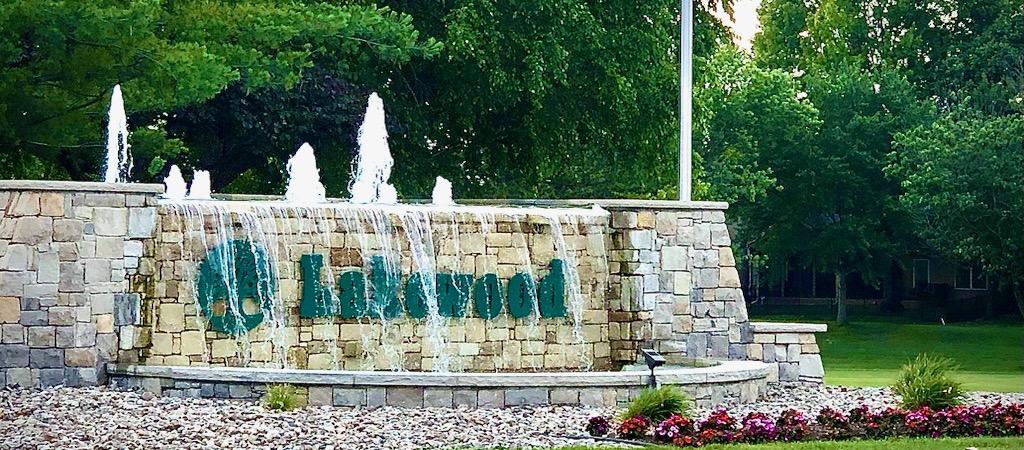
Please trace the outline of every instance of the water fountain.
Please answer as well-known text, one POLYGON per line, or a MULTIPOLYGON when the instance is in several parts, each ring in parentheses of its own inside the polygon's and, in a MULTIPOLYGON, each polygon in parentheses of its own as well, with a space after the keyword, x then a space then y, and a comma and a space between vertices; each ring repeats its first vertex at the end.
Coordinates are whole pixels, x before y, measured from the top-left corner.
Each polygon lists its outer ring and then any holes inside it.
POLYGON ((104 172, 104 181, 110 183, 126 183, 132 169, 132 160, 130 150, 128 126, 120 85, 116 85, 112 91, 108 116, 106 155, 106 160, 104 172))
POLYGON ((163 195, 164 198, 172 200, 183 200, 186 196, 186 184, 183 178, 180 168, 176 165, 171 165, 168 176, 164 178, 165 191, 163 195))
MULTIPOLYGON (((291 383, 307 387, 310 400, 344 405, 473 406, 557 402, 610 405, 630 398, 647 383, 646 371, 617 369, 636 363, 638 348, 655 349, 675 364, 712 358, 723 361, 715 366, 660 369, 657 380, 688 386, 700 402, 711 402, 715 395, 751 400, 765 384, 769 366, 758 361, 761 347, 747 318, 724 216, 725 204, 636 201, 453 201, 450 182, 438 176, 430 203, 400 202, 389 179, 394 162, 388 146, 383 103, 376 94, 370 96, 358 139, 359 147, 348 201, 327 198, 312 147, 304 143, 287 163, 289 181, 283 198, 223 195, 210 199, 209 173, 197 170, 189 190, 178 167, 172 167, 163 187, 140 184, 69 186, 63 202, 21 199, 24 193, 0 190, 0 204, 19 201, 30 207, 6 209, 21 215, 33 205, 55 215, 59 205, 75 205, 67 219, 86 222, 78 230, 97 234, 95 248, 81 265, 59 259, 61 271, 78 268, 80 287, 43 272, 46 262, 65 254, 64 236, 53 235, 55 247, 38 245, 40 273, 22 277, 81 292, 113 293, 115 314, 91 307, 104 338, 97 337, 96 355, 112 355, 120 363, 106 367, 114 382, 182 396, 257 396, 267 383, 291 383)), ((7 224, 1 228, 14 231, 1 270, 0 294, 16 281, 17 251, 35 238, 25 230, 47 221, 7 224)), ((803 376, 802 338, 781 353, 770 335, 778 377, 803 376)), ((116 154, 107 168, 128 166, 126 131, 112 107, 116 154)))
POLYGON ((455 204, 453 200, 452 185, 448 180, 442 177, 436 177, 435 185, 432 192, 432 204, 436 206, 451 206, 455 204))
POLYGON ((383 102, 377 94, 373 93, 369 98, 364 120, 358 131, 357 141, 359 148, 355 163, 356 169, 349 187, 352 203, 372 203, 393 204, 397 203, 397 190, 388 182, 394 162, 388 145, 383 102))
POLYGON ((196 170, 193 175, 193 180, 188 190, 187 198, 191 200, 211 200, 211 189, 210 172, 202 170, 196 170))
POLYGON ((289 160, 286 167, 289 177, 285 198, 289 202, 299 204, 308 204, 321 203, 326 200, 326 190, 320 180, 319 169, 317 168, 314 150, 308 143, 303 143, 298 150, 289 160))

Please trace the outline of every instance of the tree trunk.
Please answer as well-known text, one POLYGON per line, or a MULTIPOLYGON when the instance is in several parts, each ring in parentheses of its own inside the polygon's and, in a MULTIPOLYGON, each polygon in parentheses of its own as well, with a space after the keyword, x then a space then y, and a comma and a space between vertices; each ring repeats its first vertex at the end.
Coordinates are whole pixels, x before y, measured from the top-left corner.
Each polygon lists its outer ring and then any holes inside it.
POLYGON ((1020 313, 1024 318, 1024 283, 1020 280, 1015 280, 1012 285, 1013 285, 1013 294, 1017 304, 1020 313))
POLYGON ((835 271, 836 297, 837 314, 836 319, 837 325, 845 325, 848 321, 846 305, 846 284, 845 275, 839 271, 835 271))

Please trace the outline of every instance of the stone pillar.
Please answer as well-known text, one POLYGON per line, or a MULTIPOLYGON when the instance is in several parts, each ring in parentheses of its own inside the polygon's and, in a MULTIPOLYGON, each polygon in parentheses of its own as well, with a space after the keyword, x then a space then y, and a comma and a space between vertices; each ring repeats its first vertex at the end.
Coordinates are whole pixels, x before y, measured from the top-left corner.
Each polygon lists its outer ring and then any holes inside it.
POLYGON ((163 191, 161 185, 148 185, 33 181, 0 181, 0 345, 0 384, 28 387, 61 385, 94 385, 103 382, 103 365, 117 356, 120 325, 126 325, 115 313, 128 288, 128 280, 138 269, 143 251, 143 239, 151 236, 155 219, 156 196, 163 191))
POLYGON ((690 358, 747 359, 746 345, 752 338, 728 229, 725 223, 726 204, 709 202, 643 202, 634 207, 608 206, 612 214, 613 248, 609 257, 611 274, 610 283, 613 358, 619 362, 634 362, 638 345, 650 346, 671 359, 690 358))

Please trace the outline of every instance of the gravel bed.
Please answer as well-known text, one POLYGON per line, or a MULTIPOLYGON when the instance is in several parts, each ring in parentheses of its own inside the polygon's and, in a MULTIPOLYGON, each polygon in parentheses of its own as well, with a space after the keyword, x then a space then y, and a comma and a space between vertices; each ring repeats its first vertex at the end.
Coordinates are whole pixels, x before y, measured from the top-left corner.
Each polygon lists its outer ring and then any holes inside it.
MULTIPOLYGON (((896 406, 900 399, 888 388, 869 387, 865 388, 850 388, 838 386, 816 386, 783 383, 771 385, 765 396, 756 403, 727 405, 728 412, 735 417, 740 418, 751 412, 760 412, 775 416, 787 409, 797 409, 813 418, 822 408, 827 407, 846 412, 863 404, 874 410, 896 406)), ((1009 403, 1024 403, 1024 393, 997 393, 973 392, 968 395, 967 404, 989 404, 998 402, 1009 403)), ((716 408, 695 410, 695 416, 703 418, 716 408)))
MULTIPOLYGON (((508 448, 553 447, 589 442, 555 437, 559 435, 581 435, 587 418, 601 414, 614 414, 611 410, 574 407, 509 408, 500 410, 436 409, 403 409, 399 408, 355 409, 311 407, 285 413, 270 412, 257 405, 240 402, 162 397, 98 388, 55 388, 43 390, 0 389, 0 448, 72 449, 77 448, 124 449, 209 449, 232 448, 375 449, 463 448, 503 447, 508 448)), ((728 410, 739 417, 753 410, 774 414, 791 407, 813 414, 825 405, 844 411, 864 403, 876 408, 893 405, 897 400, 888 389, 872 388, 845 389, 838 387, 819 388, 795 385, 775 385, 762 402, 748 405, 731 405, 728 410)), ((995 394, 973 393, 972 403, 1024 402, 1024 394, 995 394)), ((696 415, 705 416, 711 410, 697 410, 696 415)))

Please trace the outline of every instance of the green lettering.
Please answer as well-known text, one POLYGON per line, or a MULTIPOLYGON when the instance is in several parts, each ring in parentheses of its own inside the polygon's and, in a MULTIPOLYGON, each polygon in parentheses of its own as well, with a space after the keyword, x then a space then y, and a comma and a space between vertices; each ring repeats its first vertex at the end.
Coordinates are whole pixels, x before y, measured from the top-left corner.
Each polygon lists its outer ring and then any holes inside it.
POLYGON ((306 318, 321 317, 329 317, 335 314, 337 307, 334 303, 334 298, 329 288, 323 286, 320 276, 324 262, 323 254, 308 254, 300 256, 300 264, 303 280, 302 298, 300 305, 300 317, 306 318))
POLYGON ((474 304, 479 317, 486 319, 491 319, 499 315, 502 309, 503 300, 502 295, 501 283, 496 274, 485 274, 475 282, 473 290, 474 298, 474 304))
POLYGON ((339 296, 340 314, 342 318, 353 319, 365 316, 367 312, 367 308, 365 278, 362 272, 356 271, 349 271, 342 274, 339 278, 338 284, 339 288, 339 296))
POLYGON ((209 329, 239 336, 257 327, 264 319, 264 311, 271 308, 276 290, 276 278, 272 274, 270 262, 263 247, 245 240, 231 240, 211 249, 200 266, 196 289, 201 312, 209 320, 209 329))
POLYGON ((564 264, 562 260, 558 259, 553 259, 550 264, 550 270, 548 274, 541 279, 539 297, 539 308, 541 316, 549 318, 558 317, 563 317, 566 315, 565 300, 565 281, 564 264))
POLYGON ((398 286, 400 281, 397 270, 391 270, 387 267, 386 260, 381 256, 375 256, 371 258, 370 265, 371 269, 370 276, 373 288, 374 301, 369 314, 373 317, 378 317, 384 319, 393 319, 397 317, 401 314, 401 304, 398 298, 398 286))
POLYGON ((464 317, 466 312, 470 291, 472 287, 473 277, 468 274, 436 274, 436 280, 439 315, 446 317, 464 317))
POLYGON ((533 312, 536 299, 536 292, 534 280, 527 273, 517 273, 509 280, 508 287, 508 298, 509 314, 516 318, 521 318, 529 316, 533 312))
POLYGON ((405 291, 405 298, 406 308, 409 315, 414 318, 419 319, 425 318, 427 313, 426 302, 427 295, 423 281, 423 275, 420 273, 412 273, 407 281, 405 291))

